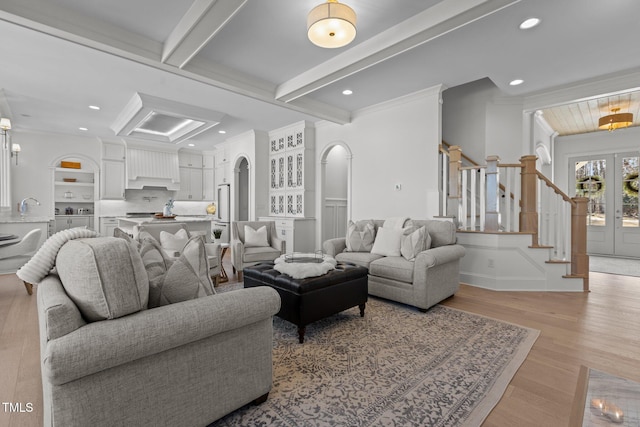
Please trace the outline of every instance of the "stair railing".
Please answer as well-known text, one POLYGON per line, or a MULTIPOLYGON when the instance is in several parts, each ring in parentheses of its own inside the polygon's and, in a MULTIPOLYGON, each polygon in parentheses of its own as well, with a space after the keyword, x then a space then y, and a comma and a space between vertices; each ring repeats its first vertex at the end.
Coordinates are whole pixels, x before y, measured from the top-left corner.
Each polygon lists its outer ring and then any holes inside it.
POLYGON ((570 198, 540 172, 536 168, 536 155, 521 156, 519 164, 501 164, 498 156, 488 156, 484 165, 462 166, 463 153, 459 146, 449 146, 448 150, 441 146, 441 215, 454 218, 460 230, 487 232, 516 232, 532 234, 532 247, 549 247, 551 251, 550 262, 571 262, 571 272, 568 277, 583 277, 584 288, 588 291, 588 275, 589 267, 586 243, 587 198, 579 197, 570 198))

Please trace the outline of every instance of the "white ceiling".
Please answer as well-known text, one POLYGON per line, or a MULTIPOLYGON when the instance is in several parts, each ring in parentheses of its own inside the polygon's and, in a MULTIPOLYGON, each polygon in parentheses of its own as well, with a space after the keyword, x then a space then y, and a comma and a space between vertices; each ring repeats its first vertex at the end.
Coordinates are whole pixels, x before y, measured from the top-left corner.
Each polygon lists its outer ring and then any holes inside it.
MULTIPOLYGON (((115 138, 111 125, 136 92, 225 113, 221 124, 193 139, 197 147, 205 149, 250 129, 269 130, 302 120, 348 123, 353 111, 439 84, 452 87, 487 77, 507 95, 528 95, 603 76, 640 70, 640 2, 636 0, 610 0, 606 2, 575 0, 400 0, 389 1, 345 0, 358 14, 358 34, 353 44, 339 49, 320 49, 306 39, 306 14, 322 0, 114 0, 107 2, 80 0, 1 0, 0 5, 0 59, 0 114, 11 117, 14 129, 115 138), (542 23, 532 30, 520 31, 517 25, 530 16, 542 18, 542 23), (517 77, 526 80, 523 85, 512 87, 508 83, 517 77), (340 94, 345 87, 355 91, 351 96, 340 94), (101 111, 89 110, 88 105, 100 105, 101 111)), ((577 118, 565 114, 565 121, 577 118)), ((566 111, 582 111, 572 106, 566 111)))

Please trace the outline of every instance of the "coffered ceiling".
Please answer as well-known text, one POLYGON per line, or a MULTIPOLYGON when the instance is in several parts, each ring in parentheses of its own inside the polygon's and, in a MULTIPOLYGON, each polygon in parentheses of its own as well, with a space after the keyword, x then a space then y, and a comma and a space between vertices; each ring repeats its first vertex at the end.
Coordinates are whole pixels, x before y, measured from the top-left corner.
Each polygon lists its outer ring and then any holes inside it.
MULTIPOLYGON (((527 96, 588 79, 640 70, 640 46, 620 40, 640 40, 640 3, 636 0, 611 0, 607 2, 586 2, 579 0, 399 0, 390 1, 344 0, 358 13, 357 36, 351 45, 337 49, 321 49, 306 39, 306 14, 322 0, 112 0, 108 2, 80 0, 1 0, 0 5, 0 59, 0 114, 11 117, 15 129, 114 138, 113 124, 136 92, 220 113, 221 123, 189 140, 204 149, 250 129, 269 130, 300 120, 325 120, 342 124, 349 123, 354 111, 440 84, 450 87, 489 77, 506 95, 527 96), (532 16, 542 19, 542 24, 526 32, 517 28, 520 22, 532 16), (525 80, 521 86, 508 85, 516 77, 525 80), (342 95, 343 89, 352 89, 353 95, 342 95), (89 110, 88 105, 100 106, 100 110, 89 110)), ((558 123, 568 122, 576 114, 561 113, 561 106, 545 111, 545 117, 559 116, 558 123)), ((570 111, 583 111, 584 107, 565 107, 570 111)), ((587 113, 578 114, 586 124, 587 113)))

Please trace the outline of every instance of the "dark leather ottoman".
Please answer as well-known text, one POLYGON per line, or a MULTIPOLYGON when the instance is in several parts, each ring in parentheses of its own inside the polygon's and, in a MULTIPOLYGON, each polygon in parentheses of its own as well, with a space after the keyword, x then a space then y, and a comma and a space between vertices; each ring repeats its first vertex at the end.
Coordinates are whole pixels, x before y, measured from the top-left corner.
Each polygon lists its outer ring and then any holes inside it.
POLYGON ((350 263, 338 263, 335 269, 321 276, 302 279, 295 279, 274 269, 274 264, 270 262, 244 268, 244 287, 269 286, 273 288, 281 295, 281 309, 276 315, 298 326, 299 342, 303 344, 306 325, 358 305, 363 317, 368 296, 368 286, 367 269, 350 263))

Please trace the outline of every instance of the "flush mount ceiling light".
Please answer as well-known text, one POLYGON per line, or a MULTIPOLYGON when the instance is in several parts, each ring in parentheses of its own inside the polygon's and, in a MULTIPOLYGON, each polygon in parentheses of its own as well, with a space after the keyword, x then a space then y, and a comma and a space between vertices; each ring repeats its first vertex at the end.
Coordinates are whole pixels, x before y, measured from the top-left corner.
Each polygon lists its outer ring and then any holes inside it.
POLYGON ((327 2, 317 6, 310 11, 307 18, 308 33, 308 37, 311 42, 320 47, 327 48, 337 48, 342 47, 352 42, 356 35, 356 14, 354 10, 348 6, 340 3, 336 0, 328 0, 327 2))
POLYGON ((620 108, 612 108, 611 111, 612 114, 606 116, 600 117, 598 125, 599 129, 606 129, 610 131, 630 126, 633 122, 633 113, 618 113, 620 110, 620 108))
POLYGON ((509 85, 514 86, 520 85, 525 82, 521 79, 515 79, 510 82, 509 85))
POLYGON ((152 141, 178 144, 191 138, 219 124, 225 115, 219 112, 139 93, 136 93, 125 107, 111 127, 118 136, 130 137, 152 141))

